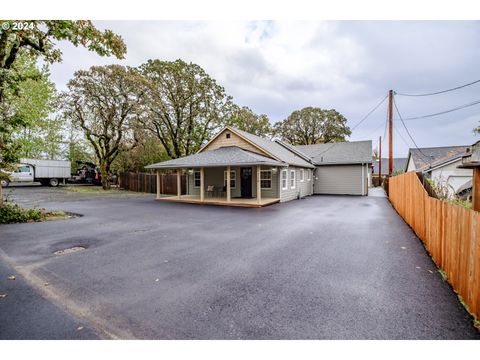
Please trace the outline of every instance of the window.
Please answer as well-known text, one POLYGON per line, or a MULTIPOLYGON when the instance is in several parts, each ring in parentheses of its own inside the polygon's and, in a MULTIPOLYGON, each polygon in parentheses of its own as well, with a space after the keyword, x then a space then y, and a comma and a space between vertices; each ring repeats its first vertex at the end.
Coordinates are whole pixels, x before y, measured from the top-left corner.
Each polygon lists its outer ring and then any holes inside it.
POLYGON ((300 181, 303 182, 304 182, 304 169, 301 169, 300 172, 300 181))
POLYGON ((270 170, 261 170, 260 173, 260 181, 261 189, 271 189, 272 187, 272 171, 270 170))
POLYGON ((286 190, 288 185, 287 178, 288 175, 287 170, 282 170, 281 172, 281 176, 282 190, 286 190))
MULTIPOLYGON (((230 173, 230 188, 236 188, 236 172, 235 170, 231 170, 230 173)), ((224 186, 227 187, 227 171, 224 171, 224 186)))
POLYGON ((30 171, 30 167, 25 165, 24 166, 20 166, 14 171, 17 173, 29 173, 30 171))
POLYGON ((200 171, 194 171, 194 186, 195 188, 199 188, 201 185, 201 178, 200 171))
POLYGON ((310 181, 311 179, 311 171, 309 168, 307 171, 307 181, 310 181))
POLYGON ((231 135, 230 133, 226 133, 226 138, 229 139, 230 139, 231 135))
POLYGON ((290 170, 290 185, 291 189, 295 189, 295 170, 290 170))

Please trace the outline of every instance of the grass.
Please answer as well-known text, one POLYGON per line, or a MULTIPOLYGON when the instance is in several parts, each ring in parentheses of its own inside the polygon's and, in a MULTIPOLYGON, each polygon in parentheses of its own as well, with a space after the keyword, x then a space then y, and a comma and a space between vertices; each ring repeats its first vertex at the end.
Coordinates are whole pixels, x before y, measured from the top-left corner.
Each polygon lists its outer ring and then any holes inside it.
POLYGON ((102 186, 67 186, 63 188, 70 192, 82 194, 99 195, 140 195, 145 193, 122 190, 118 188, 112 188, 108 190, 103 190, 102 186))
POLYGON ((62 211, 49 211, 43 208, 31 208, 25 209, 14 203, 10 201, 5 201, 3 206, 0 210, 0 224, 24 223, 27 222, 37 222, 51 220, 61 219, 65 219, 69 217, 67 214, 62 211))

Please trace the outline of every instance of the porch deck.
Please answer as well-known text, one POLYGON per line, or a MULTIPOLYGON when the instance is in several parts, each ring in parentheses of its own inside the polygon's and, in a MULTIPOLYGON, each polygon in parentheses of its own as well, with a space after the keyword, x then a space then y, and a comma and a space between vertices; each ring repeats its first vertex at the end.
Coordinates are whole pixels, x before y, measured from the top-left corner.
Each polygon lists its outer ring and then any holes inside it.
POLYGON ((226 197, 205 197, 203 201, 200 200, 200 196, 196 195, 183 195, 179 198, 178 196, 163 196, 156 199, 159 201, 182 202, 186 203, 199 204, 203 204, 216 205, 227 206, 250 207, 262 207, 270 205, 278 202, 281 200, 278 198, 262 198, 259 203, 256 198, 231 198, 230 202, 227 201, 226 197))

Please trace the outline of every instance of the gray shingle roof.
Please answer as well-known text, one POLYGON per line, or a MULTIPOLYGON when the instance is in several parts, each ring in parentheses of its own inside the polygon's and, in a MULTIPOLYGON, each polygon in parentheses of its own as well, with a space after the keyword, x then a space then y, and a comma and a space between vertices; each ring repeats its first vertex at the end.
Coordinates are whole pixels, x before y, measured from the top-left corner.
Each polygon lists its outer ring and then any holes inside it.
POLYGON ((305 160, 301 157, 295 154, 281 145, 274 141, 260 137, 238 129, 231 127, 231 129, 238 133, 242 136, 268 152, 287 164, 301 167, 314 168, 314 166, 305 160))
MULTIPOLYGON (((407 162, 408 158, 394 158, 393 161, 393 171, 404 171, 406 170, 407 162)), ((387 158, 382 158, 382 174, 386 175, 388 172, 389 159, 387 158)), ((379 166, 379 161, 374 159, 373 164, 373 168, 374 174, 378 174, 379 166)))
POLYGON ((214 150, 201 152, 196 154, 166 161, 146 166, 149 169, 163 169, 186 168, 204 167, 231 166, 247 166, 255 165, 278 166, 286 166, 286 164, 275 160, 246 150, 235 146, 230 147, 222 147, 214 150))
POLYGON ((432 147, 431 148, 409 149, 410 156, 411 156, 415 165, 416 171, 425 171, 429 169, 429 168, 433 168, 455 159, 460 158, 466 154, 467 145, 460 146, 432 147))
POLYGON ((342 164, 372 163, 372 141, 370 140, 364 141, 346 142, 295 146, 294 148, 300 151, 310 157, 315 165, 342 164))

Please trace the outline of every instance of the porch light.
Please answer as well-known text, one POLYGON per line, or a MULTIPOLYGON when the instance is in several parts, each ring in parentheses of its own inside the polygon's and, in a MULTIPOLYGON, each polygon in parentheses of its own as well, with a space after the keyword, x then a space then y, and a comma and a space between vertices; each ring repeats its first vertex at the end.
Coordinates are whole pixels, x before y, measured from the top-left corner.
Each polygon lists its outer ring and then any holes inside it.
POLYGON ((193 174, 193 169, 188 169, 188 174, 191 175, 193 174))
POLYGON ((271 170, 272 174, 276 174, 278 170, 278 168, 276 167, 272 167, 271 170))

